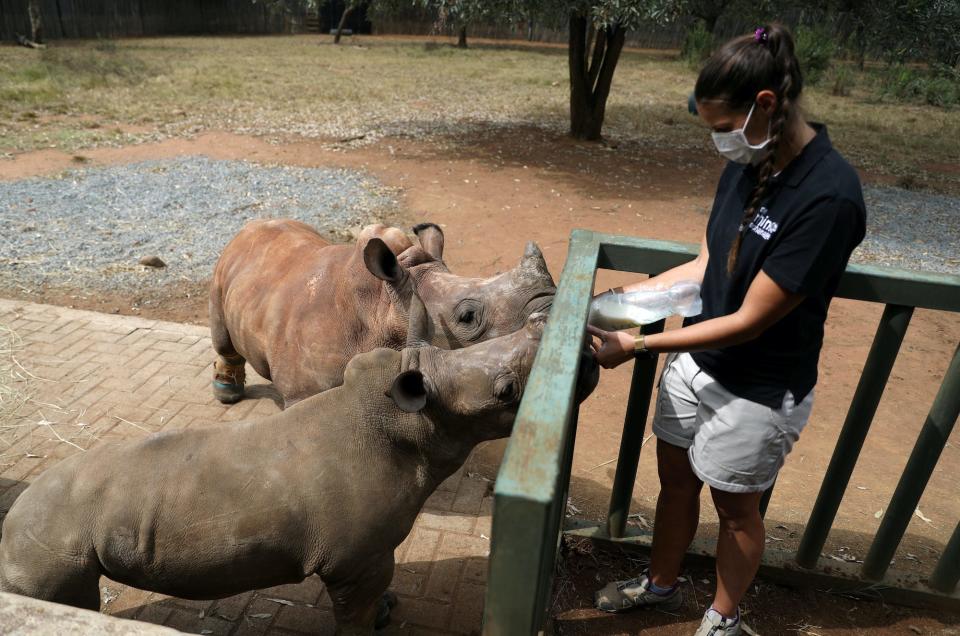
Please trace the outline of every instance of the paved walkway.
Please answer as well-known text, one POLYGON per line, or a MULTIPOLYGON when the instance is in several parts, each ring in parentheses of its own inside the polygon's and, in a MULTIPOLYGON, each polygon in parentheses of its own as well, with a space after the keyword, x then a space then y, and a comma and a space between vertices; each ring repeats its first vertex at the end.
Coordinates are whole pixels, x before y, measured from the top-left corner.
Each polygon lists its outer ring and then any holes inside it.
MULTIPOLYGON (((269 397, 246 400, 228 407, 213 400, 209 386, 213 356, 207 328, 0 299, 0 517, 4 514, 28 482, 61 459, 103 443, 144 436, 156 431, 223 423, 275 413, 278 408, 269 397)), ((397 566, 392 588, 401 597, 387 634, 479 634, 489 546, 491 497, 488 481, 462 471, 448 479, 430 499, 407 540, 396 551, 397 566)), ((327 595, 317 576, 300 583, 252 592, 218 601, 194 602, 143 592, 102 578, 101 591, 106 613, 168 626, 186 632, 221 635, 333 633, 333 620, 327 595)), ((248 369, 250 385, 268 384, 248 369)), ((269 396, 266 385, 252 393, 269 396)))

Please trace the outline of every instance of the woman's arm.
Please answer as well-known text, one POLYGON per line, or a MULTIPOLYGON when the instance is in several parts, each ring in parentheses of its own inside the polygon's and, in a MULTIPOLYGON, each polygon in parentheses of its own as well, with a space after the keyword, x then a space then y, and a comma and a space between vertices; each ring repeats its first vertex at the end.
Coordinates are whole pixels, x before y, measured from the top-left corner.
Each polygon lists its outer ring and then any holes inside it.
MULTIPOLYGON (((695 351, 720 348, 744 343, 756 338, 800 304, 805 296, 787 291, 771 279, 765 272, 761 271, 750 285, 740 309, 731 314, 712 319, 683 328, 646 336, 644 342, 647 349, 654 353, 695 351)), ((635 337, 624 332, 607 332, 588 326, 589 333, 601 339, 602 345, 596 353, 597 361, 606 368, 612 368, 631 358, 634 353, 635 337)))
POLYGON ((626 292, 659 287, 668 287, 678 281, 694 281, 701 284, 709 256, 706 238, 704 233, 698 255, 693 260, 668 270, 658 275, 645 280, 623 286, 622 290, 626 292))

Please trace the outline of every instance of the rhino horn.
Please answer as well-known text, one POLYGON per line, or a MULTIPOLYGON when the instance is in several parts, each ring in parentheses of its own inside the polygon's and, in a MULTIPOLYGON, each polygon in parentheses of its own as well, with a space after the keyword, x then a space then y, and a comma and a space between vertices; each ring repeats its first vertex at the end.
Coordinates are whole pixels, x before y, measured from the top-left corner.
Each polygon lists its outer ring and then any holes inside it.
POLYGON ((432 257, 437 260, 442 260, 444 245, 444 235, 442 230, 437 224, 427 222, 415 225, 412 230, 417 237, 423 249, 432 257))
POLYGON ((531 241, 526 244, 525 251, 520 264, 521 269, 541 277, 545 277, 550 279, 550 285, 553 286, 553 281, 548 269, 546 262, 540 249, 535 242, 531 241))
POLYGON ((411 289, 410 301, 408 311, 409 317, 406 344, 406 348, 421 348, 426 345, 428 339, 429 319, 424 303, 415 289, 411 289))

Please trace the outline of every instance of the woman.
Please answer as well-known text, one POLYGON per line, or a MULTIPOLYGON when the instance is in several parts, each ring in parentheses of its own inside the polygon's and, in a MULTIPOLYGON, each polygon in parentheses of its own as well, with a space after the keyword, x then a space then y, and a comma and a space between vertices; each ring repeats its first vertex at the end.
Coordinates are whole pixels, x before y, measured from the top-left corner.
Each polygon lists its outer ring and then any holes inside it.
POLYGON ((597 608, 613 612, 650 605, 673 610, 682 604, 677 582, 683 556, 697 530, 701 487, 707 483, 721 523, 717 547, 717 591, 696 636, 740 634, 739 603, 758 569, 766 537, 758 506, 762 495, 772 484, 810 414, 827 309, 851 253, 865 235, 865 209, 857 173, 832 147, 825 126, 806 123, 799 106, 802 78, 789 30, 776 24, 726 43, 707 61, 696 82, 695 95, 698 114, 710 128, 718 151, 730 161, 721 177, 698 258, 648 280, 627 287, 627 291, 684 280, 700 280, 703 312, 676 330, 639 337, 589 328, 601 342, 595 357, 610 369, 639 353, 667 353, 654 417, 660 485, 650 566, 635 579, 610 583, 596 594, 597 608))

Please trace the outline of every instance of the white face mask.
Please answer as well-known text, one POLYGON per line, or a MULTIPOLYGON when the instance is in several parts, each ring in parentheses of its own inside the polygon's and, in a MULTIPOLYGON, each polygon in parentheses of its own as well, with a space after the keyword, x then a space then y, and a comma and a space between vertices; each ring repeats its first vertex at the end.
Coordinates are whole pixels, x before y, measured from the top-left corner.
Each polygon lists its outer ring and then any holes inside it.
POLYGON ((719 153, 726 158, 734 162, 743 164, 754 163, 762 157, 762 152, 769 142, 769 129, 767 139, 760 143, 755 145, 750 144, 744 133, 756 104, 753 103, 742 128, 727 132, 712 132, 711 136, 719 153))

